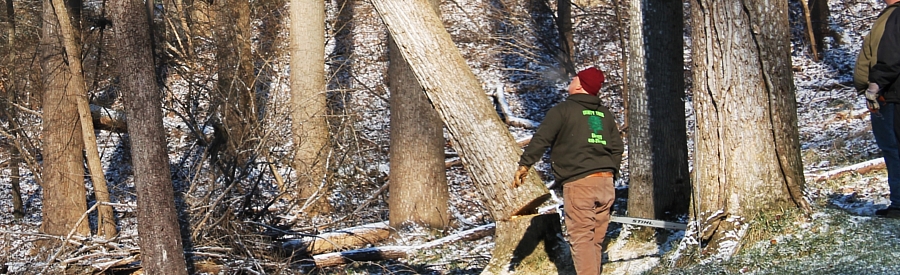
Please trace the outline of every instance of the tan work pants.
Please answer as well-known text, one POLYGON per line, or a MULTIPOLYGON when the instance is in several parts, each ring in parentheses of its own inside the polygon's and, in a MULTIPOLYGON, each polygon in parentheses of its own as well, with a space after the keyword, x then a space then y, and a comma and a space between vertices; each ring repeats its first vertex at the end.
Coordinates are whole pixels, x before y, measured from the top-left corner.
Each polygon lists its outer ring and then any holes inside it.
POLYGON ((602 246, 610 219, 610 210, 615 198, 615 192, 612 177, 588 177, 564 184, 563 188, 565 219, 566 226, 576 271, 578 275, 599 275, 601 271, 602 246))

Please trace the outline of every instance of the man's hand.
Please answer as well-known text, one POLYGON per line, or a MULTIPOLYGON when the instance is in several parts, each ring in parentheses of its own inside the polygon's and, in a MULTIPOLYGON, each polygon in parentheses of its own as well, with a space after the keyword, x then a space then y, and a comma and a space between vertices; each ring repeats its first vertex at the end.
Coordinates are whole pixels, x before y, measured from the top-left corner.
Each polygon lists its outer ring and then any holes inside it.
POLYGON ((869 83, 868 89, 866 90, 865 95, 867 106, 870 111, 877 111, 880 107, 877 100, 878 98, 878 93, 880 89, 877 83, 869 83))
POLYGON ((519 166, 515 174, 512 187, 516 188, 522 185, 527 175, 528 171, 528 167, 524 166, 519 166))

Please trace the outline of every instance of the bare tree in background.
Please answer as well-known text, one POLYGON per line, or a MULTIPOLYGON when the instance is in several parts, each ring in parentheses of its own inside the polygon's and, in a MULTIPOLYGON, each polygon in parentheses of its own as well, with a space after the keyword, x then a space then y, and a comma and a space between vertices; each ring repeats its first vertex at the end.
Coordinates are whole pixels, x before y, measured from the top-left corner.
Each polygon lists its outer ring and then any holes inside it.
POLYGON ((705 245, 697 255, 731 255, 738 246, 723 246, 727 242, 741 242, 746 236, 765 237, 762 231, 747 232, 761 226, 755 222, 760 216, 770 212, 810 208, 802 195, 804 179, 800 153, 795 91, 792 78, 790 51, 790 30, 788 22, 788 1, 718 1, 700 0, 691 3, 691 19, 694 108, 696 112, 696 129, 693 171, 692 216, 694 232, 699 232, 699 241, 705 245))
MULTIPOLYGON (((408 222, 436 229, 443 229, 449 225, 449 191, 444 160, 444 148, 443 123, 426 96, 423 89, 401 54, 394 41, 390 38, 389 43, 390 62, 388 72, 390 91, 390 175, 389 218, 391 226, 397 228, 408 222)), ((439 0, 427 1, 438 15, 439 13, 439 0)))
POLYGON ((257 123, 257 114, 258 108, 253 87, 255 80, 251 44, 250 1, 217 1, 216 6, 216 13, 215 17, 216 31, 214 36, 216 41, 217 78, 217 89, 220 95, 220 102, 219 111, 222 115, 226 140, 223 160, 239 169, 246 164, 256 143, 252 133, 257 123))
MULTIPOLYGON (((20 128, 17 122, 15 105, 16 99, 16 80, 9 78, 10 75, 17 75, 6 71, 0 72, 0 79, 9 80, 4 83, 0 83, 0 91, 5 98, 1 99, 4 103, 0 108, 2 108, 5 116, 12 129, 10 132, 4 132, 10 139, 18 139, 20 128)), ((10 155, 8 165, 10 172, 11 193, 13 205, 13 214, 15 218, 23 218, 25 213, 22 198, 20 186, 20 175, 19 166, 21 162, 21 155, 20 148, 11 140, 8 146, 10 155)), ((7 45, 6 49, 8 53, 6 61, 10 68, 15 68, 17 57, 15 48, 16 44, 16 25, 14 5, 12 0, 5 0, 7 20, 8 24, 7 29, 7 45)))
POLYGON ((175 207, 173 185, 170 174, 169 161, 165 138, 166 131, 163 125, 160 93, 157 84, 152 50, 150 46, 153 41, 150 34, 148 11, 140 0, 112 0, 111 4, 114 38, 116 45, 117 70, 121 79, 120 84, 125 93, 126 116, 130 118, 127 126, 130 139, 137 203, 138 234, 140 238, 141 264, 145 274, 187 274, 181 235, 175 207))
POLYGON ((831 37, 835 39, 835 45, 840 44, 840 36, 836 35, 834 31, 830 27, 830 22, 829 22, 831 15, 828 0, 808 0, 812 27, 815 40, 816 51, 821 56, 825 49, 825 37, 831 37))
POLYGON ((326 117, 327 112, 325 72, 325 5, 323 0, 291 0, 289 10, 291 21, 290 25, 291 83, 292 129, 295 157, 293 163, 298 179, 297 187, 300 191, 297 198, 303 210, 311 217, 319 213, 328 213, 333 210, 327 199, 328 189, 325 185, 325 164, 329 147, 329 135, 326 117))
MULTIPOLYGON (((627 74, 629 87, 627 120, 629 124, 627 137, 629 146, 629 185, 628 216, 652 219, 665 219, 687 214, 690 195, 684 97, 685 96, 683 36, 684 16, 681 2, 664 0, 631 0, 629 5, 630 17, 629 26, 630 32, 629 51, 631 55, 628 59, 627 74)), ((648 240, 656 231, 646 226, 631 236, 639 240, 648 240)))
POLYGON ((80 135, 81 131, 76 101, 68 90, 75 86, 85 84, 75 82, 64 62, 65 55, 59 21, 50 0, 44 0, 42 14, 43 22, 39 54, 42 72, 43 96, 43 110, 42 114, 43 132, 43 182, 42 186, 43 198, 41 231, 46 234, 64 236, 74 229, 77 234, 90 235, 89 223, 78 223, 80 216, 87 210, 86 193, 84 182, 84 159, 83 154, 84 144, 80 135))
POLYGON ((572 4, 571 0, 557 0, 557 18, 556 22, 559 36, 559 44, 561 59, 560 57, 561 63, 569 76, 573 76, 577 73, 574 66, 574 33, 572 19, 572 4))

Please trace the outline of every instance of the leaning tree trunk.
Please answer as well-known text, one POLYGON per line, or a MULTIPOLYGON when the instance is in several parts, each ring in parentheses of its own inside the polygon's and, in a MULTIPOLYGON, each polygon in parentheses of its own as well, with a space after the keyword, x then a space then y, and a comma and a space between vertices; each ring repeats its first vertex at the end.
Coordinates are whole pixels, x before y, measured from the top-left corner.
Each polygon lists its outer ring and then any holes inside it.
MULTIPOLYGON (((66 5, 62 0, 52 0, 58 18, 67 60, 67 66, 71 74, 70 84, 67 88, 68 97, 76 102, 78 116, 81 127, 80 131, 84 142, 85 155, 95 193, 96 203, 109 202, 109 194, 99 154, 93 123, 89 106, 83 73, 81 55, 81 44, 77 43, 73 25, 69 18, 66 5)), ((108 205, 101 204, 98 208, 98 229, 97 235, 112 239, 117 233, 112 207, 108 205)))
POLYGON ((111 8, 118 74, 122 90, 129 91, 124 97, 127 117, 132 118, 127 125, 131 144, 132 160, 137 201, 138 234, 140 238, 141 262, 145 274, 187 274, 186 266, 179 224, 176 213, 175 199, 170 172, 162 114, 160 93, 156 80, 148 16, 147 10, 140 0, 113 0, 111 4, 111 8))
POLYGON ((549 197, 548 191, 535 171, 531 171, 525 184, 517 188, 511 186, 512 176, 517 167, 516 162, 521 152, 506 126, 502 123, 477 79, 452 41, 439 17, 424 0, 374 0, 374 5, 405 59, 452 136, 452 140, 467 170, 472 177, 490 213, 497 221, 496 242, 491 261, 484 270, 485 274, 507 273, 512 269, 545 274, 567 270, 564 265, 557 266, 553 262, 560 254, 548 255, 544 248, 566 247, 561 238, 547 238, 548 242, 531 246, 528 232, 551 232, 550 228, 558 225, 528 216, 510 217, 514 213, 523 213, 535 208, 549 197), (530 263, 526 267, 520 263, 530 263))
MULTIPOLYGON (((687 213, 690 195, 685 117, 685 107, 681 99, 685 95, 683 47, 683 11, 681 2, 666 0, 630 0, 629 46, 631 55, 628 59, 629 98, 628 103, 629 185, 628 216, 652 219, 666 219, 687 213)), ((655 231, 646 226, 631 236, 639 240, 650 238, 655 231)))
POLYGON ((755 226, 754 221, 763 213, 799 207, 808 210, 808 206, 801 193, 804 183, 798 136, 795 92, 792 80, 787 0, 767 1, 719 1, 702 0, 691 3, 694 106, 696 113, 696 128, 693 183, 694 181, 692 228, 706 245, 700 255, 731 255, 738 246, 721 244, 742 241, 747 231, 755 226))
POLYGON ((80 133, 80 126, 75 99, 69 97, 67 90, 76 85, 84 85, 74 81, 63 60, 65 55, 59 23, 50 0, 43 0, 43 24, 39 49, 44 93, 42 103, 43 166, 42 185, 43 198, 41 232, 52 235, 65 236, 75 227, 76 233, 86 236, 90 234, 89 223, 76 224, 81 215, 87 210, 86 193, 84 182, 84 162, 83 151, 84 147, 80 133))
MULTIPOLYGON (((417 81, 394 41, 390 38, 389 43, 390 64, 388 70, 390 90, 390 175, 389 218, 391 226, 397 228, 408 222, 436 229, 443 229, 449 225, 449 189, 447 182, 444 147, 443 123, 423 92, 423 88, 417 81)), ((430 0, 431 7, 439 14, 439 0, 430 0)))
POLYGON ((325 184, 326 167, 325 165, 330 148, 329 139, 329 132, 326 119, 327 111, 325 72, 325 5, 323 0, 292 0, 289 8, 291 20, 290 27, 291 75, 292 136, 295 149, 294 168, 298 177, 297 187, 300 191, 296 198, 301 205, 301 210, 310 217, 320 213, 328 213, 333 210, 327 198, 328 188, 325 184))

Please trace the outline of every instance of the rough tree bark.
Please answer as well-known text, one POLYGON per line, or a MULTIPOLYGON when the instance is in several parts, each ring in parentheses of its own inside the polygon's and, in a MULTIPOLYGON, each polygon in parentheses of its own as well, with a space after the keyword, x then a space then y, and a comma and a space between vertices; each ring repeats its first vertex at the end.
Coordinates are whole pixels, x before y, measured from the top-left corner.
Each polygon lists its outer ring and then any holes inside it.
MULTIPOLYGON (((65 236, 74 228, 81 215, 87 210, 86 193, 84 182, 84 159, 83 154, 84 144, 82 140, 76 102, 68 91, 76 85, 84 85, 74 81, 64 62, 65 51, 56 14, 50 0, 43 0, 41 40, 39 48, 44 93, 42 108, 43 164, 42 187, 43 199, 41 232, 52 235, 65 236)), ((76 230, 77 234, 88 236, 90 232, 89 223, 81 223, 76 230)))
POLYGON ((758 216, 768 212, 799 208, 808 210, 808 205, 801 193, 804 185, 798 135, 795 90, 792 80, 787 0, 757 1, 721 1, 699 0, 691 3, 691 12, 694 110, 696 110, 696 127, 692 203, 692 230, 699 233, 700 241, 707 244, 698 255, 731 255, 738 246, 721 245, 729 241, 741 241, 758 216))
POLYGON ((328 213, 333 210, 326 196, 328 188, 325 184, 325 165, 327 156, 330 149, 328 128, 326 118, 327 112, 325 72, 325 8, 323 0, 291 0, 289 10, 291 19, 290 28, 291 70, 291 105, 294 110, 291 114, 293 139, 295 154, 293 165, 298 177, 297 187, 300 191, 297 198, 303 211, 311 217, 319 213, 328 213))
MULTIPOLYGON (((392 227, 399 228, 407 222, 435 229, 442 229, 448 226, 450 218, 449 205, 449 190, 446 173, 444 151, 443 123, 426 96, 393 40, 389 39, 390 64, 388 70, 390 97, 390 174, 389 219, 392 227)), ((439 15, 439 0, 428 0, 431 7, 439 15)))
MULTIPOLYGON (((687 136, 685 120, 685 107, 682 99, 685 94, 683 47, 683 11, 681 2, 664 0, 631 0, 629 5, 630 17, 630 40, 628 45, 631 55, 628 59, 627 74, 629 95, 628 106, 629 184, 628 216, 652 219, 664 219, 688 213, 690 190, 687 149, 687 136)), ((633 234, 636 239, 648 239, 656 231, 646 226, 633 234)))
POLYGON ((561 238, 549 237, 536 244, 529 242, 536 240, 531 234, 538 232, 551 232, 560 225, 532 216, 519 216, 511 218, 511 214, 532 210, 549 197, 548 191, 534 170, 530 171, 527 183, 517 188, 512 188, 511 183, 520 151, 508 129, 500 119, 477 79, 452 41, 440 19, 424 0, 374 0, 373 4, 425 92, 449 130, 455 147, 490 213, 497 221, 496 242, 491 261, 484 270, 484 274, 497 274, 515 271, 539 273, 543 274, 565 272, 571 268, 565 259, 558 259, 559 253, 546 253, 547 249, 568 248, 561 238))
POLYGON ((116 53, 117 67, 121 88, 129 92, 124 95, 126 116, 131 118, 127 126, 130 139, 134 179, 137 196, 137 212, 139 241, 142 259, 141 263, 145 274, 187 274, 181 235, 175 207, 173 184, 171 180, 162 113, 160 93, 156 80, 150 33, 148 11, 141 0, 113 0, 110 4, 116 53))

